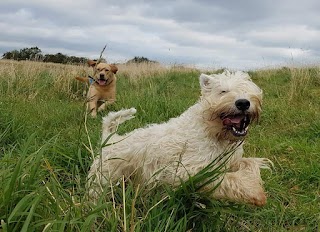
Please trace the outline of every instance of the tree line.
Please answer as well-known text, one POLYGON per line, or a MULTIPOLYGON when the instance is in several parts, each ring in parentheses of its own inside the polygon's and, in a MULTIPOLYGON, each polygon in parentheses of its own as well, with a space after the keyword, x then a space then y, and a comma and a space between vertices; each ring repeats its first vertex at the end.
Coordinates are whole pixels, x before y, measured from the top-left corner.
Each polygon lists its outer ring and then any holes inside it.
MULTIPOLYGON (((83 57, 69 56, 61 53, 51 54, 43 54, 40 48, 36 47, 31 47, 29 48, 25 48, 18 50, 14 50, 6 52, 2 55, 2 59, 11 59, 20 61, 21 60, 28 60, 44 62, 48 62, 66 64, 77 64, 86 63, 88 59, 88 58, 83 57)), ((136 56, 134 58, 126 62, 129 63, 142 63, 149 62, 156 63, 156 61, 149 60, 148 58, 136 56)))
POLYGON ((2 55, 3 59, 24 60, 40 61, 45 62, 49 62, 67 64, 76 64, 83 63, 87 61, 87 58, 83 57, 69 56, 61 53, 51 54, 43 54, 40 48, 36 47, 32 47, 30 48, 25 48, 18 50, 14 50, 6 52, 2 55))

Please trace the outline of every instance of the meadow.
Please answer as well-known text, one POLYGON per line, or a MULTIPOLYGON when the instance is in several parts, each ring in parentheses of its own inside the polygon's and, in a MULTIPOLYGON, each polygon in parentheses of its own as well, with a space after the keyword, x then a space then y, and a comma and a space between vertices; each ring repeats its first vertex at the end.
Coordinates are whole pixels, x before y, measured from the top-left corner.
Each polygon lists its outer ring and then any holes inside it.
MULTIPOLYGON (((197 191, 197 185, 206 174, 205 170, 175 189, 165 185, 152 186, 132 181, 113 186, 95 205, 88 197, 85 186, 87 173, 93 159, 100 151, 101 118, 106 112, 93 119, 86 115, 84 93, 86 86, 74 80, 74 77, 91 74, 92 70, 85 66, 66 65, 21 61, 0 60, 0 232, 27 231, 157 231, 161 232, 182 231, 320 231, 320 67, 284 67, 250 71, 251 78, 264 90, 263 110, 261 121, 252 126, 245 144, 245 156, 266 157, 274 162, 274 170, 262 170, 262 176, 268 196, 268 202, 263 208, 212 199, 205 193, 197 191)), ((143 64, 119 65, 117 88, 118 92, 116 104, 108 107, 107 111, 113 111, 134 106, 137 110, 136 118, 125 123, 119 129, 120 134, 151 123, 160 123, 178 115, 196 102, 200 93, 198 77, 202 71, 181 66, 165 67, 158 64, 143 64)))

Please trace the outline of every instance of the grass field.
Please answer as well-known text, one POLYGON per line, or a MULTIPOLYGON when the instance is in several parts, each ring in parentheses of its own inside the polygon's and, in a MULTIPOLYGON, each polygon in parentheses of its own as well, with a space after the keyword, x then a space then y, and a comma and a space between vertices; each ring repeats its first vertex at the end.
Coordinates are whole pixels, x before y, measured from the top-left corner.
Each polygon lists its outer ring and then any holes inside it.
MULTIPOLYGON (((251 206, 212 200, 204 193, 195 192, 195 186, 199 178, 192 178, 175 190, 166 185, 152 186, 130 182, 125 185, 114 186, 111 193, 94 204, 87 198, 85 186, 87 173, 93 158, 99 153, 101 113, 97 119, 86 118, 85 110, 84 86, 73 79, 76 75, 87 75, 92 70, 83 66, 61 65, 32 62, 17 62, 0 60, 0 226, 0 232, 24 231, 173 231, 320 231, 320 67, 284 68, 253 71, 249 73, 253 79, 264 91, 263 113, 260 122, 252 127, 245 145, 246 156, 266 157, 274 161, 275 167, 272 172, 264 170, 262 174, 268 194, 268 202, 266 206, 259 208, 251 206)), ((119 128, 121 133, 152 123, 162 122, 178 115, 196 102, 200 94, 198 80, 199 70, 181 67, 165 68, 160 65, 132 64, 130 66, 120 65, 118 75, 118 98, 116 103, 107 109, 113 111, 123 108, 136 107, 138 111, 135 119, 129 121, 119 128)))

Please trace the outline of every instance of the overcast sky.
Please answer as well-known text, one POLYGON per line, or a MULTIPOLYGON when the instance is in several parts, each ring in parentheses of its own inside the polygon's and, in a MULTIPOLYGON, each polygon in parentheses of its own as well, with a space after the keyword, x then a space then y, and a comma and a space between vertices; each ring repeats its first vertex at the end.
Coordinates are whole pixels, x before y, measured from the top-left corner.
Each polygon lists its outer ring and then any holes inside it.
POLYGON ((34 46, 38 46, 44 54, 60 52, 69 55, 97 58, 106 43, 107 47, 104 55, 109 62, 124 62, 136 56, 142 56, 167 64, 189 64, 202 67, 215 68, 223 67, 243 70, 282 65, 296 64, 314 64, 320 61, 320 0, 280 0, 276 1, 248 0, 237 1, 221 0, 180 0, 176 1, 162 0, 147 1, 133 0, 6 0, 0 0, 0 54, 10 50, 34 46))

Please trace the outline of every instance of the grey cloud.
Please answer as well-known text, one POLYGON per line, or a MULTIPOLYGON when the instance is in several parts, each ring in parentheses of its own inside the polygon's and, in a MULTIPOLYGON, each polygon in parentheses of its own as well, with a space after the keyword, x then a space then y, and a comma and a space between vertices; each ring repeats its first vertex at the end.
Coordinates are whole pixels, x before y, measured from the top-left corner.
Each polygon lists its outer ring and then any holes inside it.
POLYGON ((17 0, 5 0, 0 3, 0 30, 3 32, 0 39, 0 53, 12 48, 21 49, 13 45, 30 45, 57 52, 65 51, 70 53, 91 56, 100 52, 104 44, 108 44, 107 57, 114 61, 130 59, 134 56, 143 56, 166 63, 188 63, 198 65, 219 65, 227 67, 256 67, 270 63, 278 63, 285 62, 291 54, 295 54, 295 59, 319 60, 320 18, 318 11, 320 4, 317 0, 296 1, 284 0, 276 3, 270 0, 264 1, 247 0, 243 1, 179 0, 175 1, 163 0, 148 1, 144 0, 131 1, 125 0, 94 0, 90 2, 83 0, 76 1, 66 0, 50 0, 46 1, 36 0, 23 1, 17 0))

